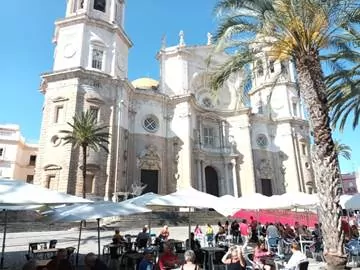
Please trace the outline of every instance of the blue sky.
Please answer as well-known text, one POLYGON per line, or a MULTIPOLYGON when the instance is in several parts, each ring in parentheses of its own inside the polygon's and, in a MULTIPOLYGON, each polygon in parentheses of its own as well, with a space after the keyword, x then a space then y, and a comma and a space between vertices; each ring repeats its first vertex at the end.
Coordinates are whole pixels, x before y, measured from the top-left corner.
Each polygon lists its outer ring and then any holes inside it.
MULTIPOLYGON (((0 18, 0 32, 2 36, 2 42, 0 42, 0 54, 2 62, 1 81, 1 92, 0 123, 14 123, 19 124, 25 137, 31 140, 37 140, 39 136, 43 98, 42 94, 38 91, 41 73, 51 71, 53 60, 53 46, 51 41, 54 30, 54 20, 64 17, 66 0, 34 0, 30 1, 7 1, 7 12, 3 12, 0 18)), ((156 53, 160 47, 162 35, 166 35, 168 46, 177 44, 179 31, 184 30, 186 44, 206 44, 206 33, 214 31, 216 24, 211 12, 216 0, 184 0, 180 1, 164 0, 128 0, 126 12, 126 30, 134 44, 129 57, 129 80, 140 77, 147 76, 158 78, 159 74, 158 64, 155 58, 156 53)), ((360 137, 360 128, 353 132, 351 128, 347 128, 343 134, 335 133, 335 137, 341 139, 342 143, 348 144, 353 150, 353 158, 350 162, 340 159, 342 171, 351 171, 356 167, 360 167, 360 152, 356 151, 357 141, 360 137)))

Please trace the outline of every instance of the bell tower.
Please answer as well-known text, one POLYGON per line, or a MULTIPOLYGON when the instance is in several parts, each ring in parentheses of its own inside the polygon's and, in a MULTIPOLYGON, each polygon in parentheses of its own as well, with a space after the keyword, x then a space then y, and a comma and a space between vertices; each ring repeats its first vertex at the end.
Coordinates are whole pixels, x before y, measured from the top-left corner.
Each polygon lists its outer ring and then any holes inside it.
POLYGON ((124 0, 67 0, 67 5, 65 17, 55 22, 55 32, 53 40, 55 47, 53 71, 43 74, 42 79, 41 91, 44 95, 44 101, 39 146, 39 153, 36 168, 35 182, 45 187, 72 194, 81 195, 82 183, 81 152, 76 148, 63 144, 61 130, 70 130, 68 123, 72 123, 75 115, 88 110, 92 111, 96 116, 97 122, 108 127, 111 135, 108 148, 112 156, 104 151, 88 151, 88 170, 86 174, 87 188, 86 192, 90 197, 103 198, 110 198, 113 193, 120 174, 115 170, 118 158, 117 154, 122 152, 116 150, 120 142, 115 140, 122 136, 123 130, 127 130, 127 123, 119 121, 128 117, 126 107, 129 101, 129 94, 130 88, 127 79, 128 52, 132 44, 124 29, 124 12, 125 4, 124 0))
POLYGON ((66 18, 56 21, 56 27, 53 41, 56 45, 54 59, 54 63, 53 70, 57 71, 71 68, 80 67, 89 70, 94 70, 102 72, 114 77, 127 78, 127 67, 128 51, 131 46, 131 42, 124 31, 124 14, 125 4, 124 0, 67 0, 66 18))
POLYGON ((264 115, 270 115, 272 119, 278 119, 291 118, 305 120, 305 116, 297 88, 295 69, 293 63, 288 60, 275 60, 271 58, 269 52, 265 49, 259 53, 256 62, 252 64, 252 90, 249 94, 251 103, 252 111, 257 114, 264 115))

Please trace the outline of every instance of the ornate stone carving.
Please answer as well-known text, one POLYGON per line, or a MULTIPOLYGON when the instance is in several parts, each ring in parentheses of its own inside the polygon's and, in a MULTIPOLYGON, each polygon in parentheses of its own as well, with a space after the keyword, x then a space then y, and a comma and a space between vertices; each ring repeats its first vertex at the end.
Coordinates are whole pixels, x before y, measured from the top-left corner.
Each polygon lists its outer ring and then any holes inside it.
POLYGON ((273 171, 271 165, 270 160, 266 159, 262 159, 259 164, 258 167, 258 172, 261 179, 272 179, 273 177, 273 171))
POLYGON ((40 86, 40 92, 45 93, 48 87, 48 83, 46 79, 42 79, 40 86))
POLYGON ((159 154, 158 155, 156 146, 152 145, 148 145, 144 151, 138 156, 137 167, 141 169, 156 170, 160 170, 160 162, 161 160, 159 154))
POLYGON ((182 148, 182 144, 181 140, 177 137, 176 136, 173 140, 174 157, 173 162, 173 167, 172 169, 173 173, 174 181, 172 181, 169 184, 171 190, 176 190, 176 184, 180 176, 178 169, 179 158, 180 158, 179 154, 182 148))

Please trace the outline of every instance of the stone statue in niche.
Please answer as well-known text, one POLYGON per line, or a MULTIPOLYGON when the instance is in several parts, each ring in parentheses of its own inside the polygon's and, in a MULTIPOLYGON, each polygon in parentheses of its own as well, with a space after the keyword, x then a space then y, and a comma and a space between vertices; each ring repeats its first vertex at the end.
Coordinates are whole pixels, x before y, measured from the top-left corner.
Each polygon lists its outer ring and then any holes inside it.
POLYGON ((144 151, 137 157, 137 167, 142 169, 155 170, 159 170, 161 166, 160 167, 161 160, 159 154, 158 155, 156 146, 152 145, 148 145, 144 151))

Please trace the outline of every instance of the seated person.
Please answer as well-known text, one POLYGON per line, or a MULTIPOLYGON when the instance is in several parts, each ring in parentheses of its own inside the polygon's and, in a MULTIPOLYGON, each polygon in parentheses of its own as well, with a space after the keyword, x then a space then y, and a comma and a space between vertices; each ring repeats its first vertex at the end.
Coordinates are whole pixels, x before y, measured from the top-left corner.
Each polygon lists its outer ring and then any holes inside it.
POLYGON ((285 269, 292 270, 298 269, 297 268, 297 266, 302 262, 307 261, 307 259, 306 255, 301 252, 300 249, 300 245, 297 243, 292 243, 291 248, 292 255, 288 262, 285 265, 285 269))
POLYGON ((85 256, 84 260, 86 268, 86 269, 91 270, 109 270, 109 269, 104 262, 103 262, 93 253, 89 253, 85 256))
POLYGON ((359 237, 359 233, 358 229, 356 225, 352 225, 351 228, 351 239, 358 239, 359 237))
POLYGON ((119 230, 117 229, 116 228, 114 236, 112 238, 113 244, 120 244, 126 242, 123 236, 121 235, 119 230))
POLYGON ((147 247, 147 246, 150 241, 150 235, 147 231, 147 227, 145 227, 141 230, 143 231, 139 233, 136 239, 136 242, 137 248, 143 248, 147 247))
POLYGON ((265 244, 263 241, 259 241, 254 251, 253 261, 262 269, 268 270, 272 269, 272 265, 267 264, 266 259, 273 255, 272 254, 272 253, 266 249, 265 244))
POLYGON ((286 224, 285 227, 285 239, 293 239, 297 236, 296 235, 294 231, 289 224, 286 224))
POLYGON ((183 265, 181 266, 181 270, 200 270, 200 267, 195 263, 196 259, 196 256, 193 250, 187 250, 184 254, 184 261, 185 261, 183 265))
POLYGON ((72 265, 67 258, 67 250, 65 249, 60 249, 57 251, 57 255, 47 264, 45 269, 48 270, 70 270, 74 269, 72 265))
POLYGON ((227 269, 238 270, 245 270, 246 268, 246 263, 242 250, 243 250, 241 246, 232 246, 228 251, 223 257, 221 260, 226 266, 227 264, 227 269))
POLYGON ((167 225, 165 225, 161 231, 159 235, 159 237, 160 239, 165 241, 168 240, 170 233, 169 234, 169 229, 167 225))
POLYGON ((144 256, 139 265, 139 266, 138 270, 153 270, 154 268, 154 257, 153 250, 149 248, 145 248, 144 251, 144 256))
POLYGON ((180 261, 178 257, 174 253, 174 249, 172 245, 168 242, 165 242, 164 245, 164 252, 160 257, 158 263, 158 265, 160 270, 165 270, 169 268, 175 268, 179 265, 180 261))
POLYGON ((185 245, 187 249, 190 249, 194 251, 197 251, 201 249, 201 246, 199 241, 195 239, 195 236, 193 232, 190 235, 190 242, 189 244, 189 240, 188 238, 185 242, 185 245))
POLYGON ((221 236, 225 234, 225 229, 223 225, 222 225, 220 221, 218 223, 218 231, 216 235, 215 236, 215 242, 217 243, 219 240, 219 236, 221 236))

